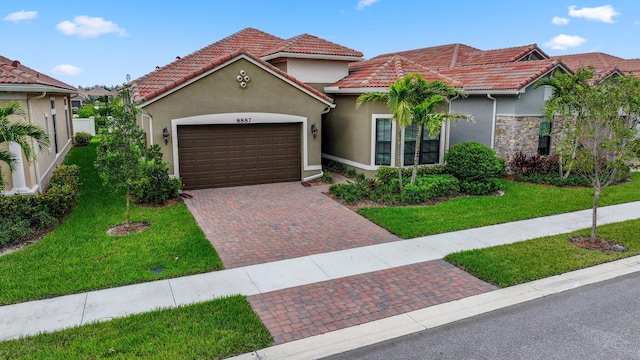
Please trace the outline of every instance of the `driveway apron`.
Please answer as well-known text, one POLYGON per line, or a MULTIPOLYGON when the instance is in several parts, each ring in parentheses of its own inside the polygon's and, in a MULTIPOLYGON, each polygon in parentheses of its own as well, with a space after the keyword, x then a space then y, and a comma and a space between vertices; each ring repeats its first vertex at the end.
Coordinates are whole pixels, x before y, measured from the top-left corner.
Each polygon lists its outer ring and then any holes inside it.
POLYGON ((205 234, 219 254, 226 268, 233 268, 364 246, 396 241, 400 239, 349 209, 339 204, 313 187, 306 187, 297 182, 198 190, 194 190, 187 192, 194 197, 185 200, 186 204, 205 234))

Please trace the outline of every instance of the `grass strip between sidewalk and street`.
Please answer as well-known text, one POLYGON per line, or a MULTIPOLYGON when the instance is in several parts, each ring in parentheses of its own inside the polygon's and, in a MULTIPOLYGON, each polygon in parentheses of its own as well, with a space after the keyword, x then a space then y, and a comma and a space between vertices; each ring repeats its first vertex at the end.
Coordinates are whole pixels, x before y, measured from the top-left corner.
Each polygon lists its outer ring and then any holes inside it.
POLYGON ((628 248, 627 252, 604 253, 599 251, 583 249, 569 242, 569 237, 578 235, 587 236, 591 233, 589 228, 571 233, 545 237, 499 246, 458 252, 447 255, 444 259, 466 271, 482 280, 503 288, 584 268, 640 254, 640 219, 622 222, 599 226, 597 230, 597 237, 606 239, 628 248))
POLYGON ((173 309, 161 310, 68 329, 59 332, 43 334, 10 341, 0 342, 0 359, 96 359, 100 358, 121 359, 142 358, 165 359, 220 359, 238 355, 270 346, 273 342, 269 333, 243 296, 235 296, 173 309))
POLYGON ((184 203, 163 207, 132 206, 132 221, 151 222, 151 227, 137 234, 110 237, 106 232, 110 227, 123 223, 125 219, 125 194, 104 187, 94 166, 97 142, 95 137, 90 146, 72 148, 64 163, 79 165, 81 185, 78 204, 69 216, 51 232, 37 242, 21 250, 0 257, 0 306, 9 304, 82 292, 218 270, 224 267, 218 256, 184 203))
MULTIPOLYGON (((504 184, 504 196, 466 196, 454 198, 434 205, 426 206, 385 207, 360 208, 358 212, 373 222, 400 237, 406 239, 485 226, 546 216, 588 209, 592 208, 594 190, 590 188, 558 187, 502 180, 504 184)), ((640 172, 631 173, 631 182, 608 187, 600 195, 599 206, 605 206, 636 201, 640 201, 640 172)))

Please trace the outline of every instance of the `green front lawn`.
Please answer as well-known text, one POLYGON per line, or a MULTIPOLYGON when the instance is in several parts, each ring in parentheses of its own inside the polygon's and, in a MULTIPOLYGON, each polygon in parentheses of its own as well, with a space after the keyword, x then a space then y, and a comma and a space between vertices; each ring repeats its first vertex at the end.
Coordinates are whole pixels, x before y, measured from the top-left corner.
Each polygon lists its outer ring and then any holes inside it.
POLYGON ((34 336, 12 341, 0 342, 0 359, 95 359, 102 358, 125 359, 139 358, 158 359, 221 359, 253 351, 270 346, 273 342, 269 333, 243 296, 235 296, 189 306, 135 315, 110 321, 73 328, 58 332, 34 336))
POLYGON ((598 227, 597 236, 628 247, 629 251, 622 253, 605 253, 593 250, 586 250, 571 244, 568 240, 570 236, 579 235, 589 235, 591 229, 587 229, 568 234, 563 234, 535 239, 511 244, 460 252, 447 255, 445 260, 461 268, 475 276, 483 280, 501 287, 506 287, 564 273, 623 258, 640 254, 640 219, 605 225, 598 227))
MULTIPOLYGON (((435 205, 418 207, 379 207, 358 209, 359 213, 380 226, 405 239, 484 226, 557 214, 592 208, 593 188, 581 188, 555 187, 522 183, 504 180, 505 195, 501 196, 469 196, 455 198, 435 205)), ((604 206, 640 200, 640 173, 631 173, 632 182, 607 188, 601 193, 599 205, 604 206)))
POLYGON ((90 146, 73 148, 66 159, 66 163, 79 165, 81 183, 79 203, 67 219, 43 239, 22 250, 0 257, 0 305, 15 303, 87 291, 217 270, 223 267, 217 254, 183 203, 160 208, 134 206, 132 210, 132 221, 146 221, 152 224, 150 228, 138 234, 122 236, 111 236, 106 233, 108 228, 124 222, 125 203, 123 194, 104 187, 93 165, 97 143, 94 139, 90 146), (163 269, 159 274, 153 273, 153 269, 163 269))

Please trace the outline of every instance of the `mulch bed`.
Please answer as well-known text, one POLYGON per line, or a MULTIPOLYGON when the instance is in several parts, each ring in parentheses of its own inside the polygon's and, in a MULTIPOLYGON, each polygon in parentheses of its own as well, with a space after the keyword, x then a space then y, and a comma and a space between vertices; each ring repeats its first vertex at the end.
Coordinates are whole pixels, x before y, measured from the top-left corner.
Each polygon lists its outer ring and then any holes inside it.
POLYGON ((593 250, 607 253, 624 252, 628 251, 627 247, 617 244, 607 239, 597 238, 592 241, 589 236, 574 236, 569 239, 570 243, 579 247, 589 250, 593 250))
POLYGON ((115 235, 126 235, 138 233, 145 230, 151 226, 151 224, 147 222, 133 222, 131 223, 120 224, 112 227, 107 230, 107 234, 114 236, 115 235))

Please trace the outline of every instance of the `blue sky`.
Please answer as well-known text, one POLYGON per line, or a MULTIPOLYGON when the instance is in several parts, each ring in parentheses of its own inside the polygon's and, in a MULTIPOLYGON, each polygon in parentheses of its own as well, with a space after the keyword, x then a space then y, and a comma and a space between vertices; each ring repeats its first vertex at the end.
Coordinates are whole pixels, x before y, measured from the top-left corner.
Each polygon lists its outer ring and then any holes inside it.
POLYGON ((253 27, 282 38, 308 33, 360 51, 368 58, 384 53, 452 43, 461 43, 485 50, 537 43, 549 56, 597 51, 625 58, 640 58, 640 0, 593 1, 589 0, 446 0, 326 0, 322 1, 300 0, 188 0, 174 1, 150 0, 72 1, 30 0, 3 3, 0 13, 0 36, 3 45, 0 54, 74 86, 117 85, 125 83, 127 73, 136 78, 172 61, 178 56, 184 56, 246 27, 253 27))

